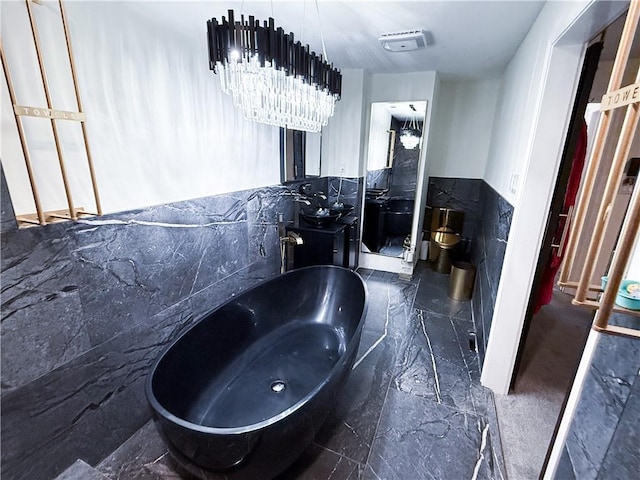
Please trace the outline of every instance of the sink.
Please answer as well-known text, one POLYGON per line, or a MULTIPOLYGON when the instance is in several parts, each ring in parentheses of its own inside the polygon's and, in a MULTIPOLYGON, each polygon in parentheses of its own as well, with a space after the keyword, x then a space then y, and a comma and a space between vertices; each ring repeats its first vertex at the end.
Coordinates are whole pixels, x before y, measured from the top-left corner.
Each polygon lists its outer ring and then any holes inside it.
POLYGON ((350 214, 355 208, 355 206, 353 205, 340 202, 335 202, 329 206, 329 210, 339 213, 341 217, 350 214))
POLYGON ((327 208, 320 207, 316 208, 302 208, 299 214, 304 221, 312 225, 320 227, 331 225, 341 216, 340 212, 327 208))

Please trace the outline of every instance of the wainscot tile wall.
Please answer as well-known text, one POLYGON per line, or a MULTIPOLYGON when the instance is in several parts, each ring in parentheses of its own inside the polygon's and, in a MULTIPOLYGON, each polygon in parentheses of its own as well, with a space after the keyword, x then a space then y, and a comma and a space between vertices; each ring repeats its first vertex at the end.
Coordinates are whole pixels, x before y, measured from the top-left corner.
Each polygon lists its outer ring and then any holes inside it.
MULTIPOLYGON (((629 479, 637 477, 640 467, 640 339, 598 334, 599 339, 587 375, 565 445, 564 453, 555 477, 559 480, 629 479)), ((639 329, 640 321, 635 317, 618 315, 613 318, 612 323, 639 329)))
POLYGON ((355 215, 360 216, 362 205, 362 194, 364 186, 364 177, 355 178, 339 177, 328 177, 328 200, 330 204, 337 201, 355 206, 355 215))
MULTIPOLYGON (((288 221, 294 219, 292 196, 283 194, 299 185, 275 186, 158 206, 139 210, 26 229, 17 229, 5 181, 2 175, 2 359, 2 475, 12 479, 52 478, 79 459, 93 466, 120 445, 150 419, 143 388, 146 373, 162 347, 205 312, 227 300, 230 296, 278 273, 280 263, 277 230, 277 213, 283 213, 288 221)), ((327 178, 313 179, 314 189, 327 191, 327 178)))
POLYGON ((481 179, 473 179, 430 177, 427 198, 427 205, 435 207, 445 207, 464 211, 465 215, 462 236, 470 241, 471 261, 477 268, 475 284, 472 300, 473 319, 475 323, 480 362, 483 362, 494 310, 496 297, 513 214, 513 207, 489 185, 481 179))

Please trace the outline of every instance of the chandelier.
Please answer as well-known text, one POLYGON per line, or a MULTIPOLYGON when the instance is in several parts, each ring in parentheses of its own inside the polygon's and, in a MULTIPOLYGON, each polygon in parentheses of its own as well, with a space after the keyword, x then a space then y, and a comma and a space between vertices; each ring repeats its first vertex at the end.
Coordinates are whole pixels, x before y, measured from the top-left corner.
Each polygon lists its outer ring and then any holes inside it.
POLYGON ((219 74, 222 90, 231 96, 235 107, 241 110, 246 118, 261 123, 298 130, 319 132, 333 114, 336 101, 340 99, 342 78, 339 70, 328 64, 321 55, 309 51, 309 46, 294 41, 294 33, 285 34, 281 27, 275 28, 273 17, 262 24, 251 15, 246 22, 243 14, 239 22, 234 21, 233 10, 228 10, 228 22, 223 15, 221 24, 214 17, 207 22, 210 69, 219 74))
POLYGON ((410 103, 410 107, 412 111, 411 119, 408 123, 406 120, 401 130, 400 137, 400 141, 405 149, 415 149, 420 142, 421 138, 421 132, 418 126, 414 112, 416 112, 414 105, 410 103))

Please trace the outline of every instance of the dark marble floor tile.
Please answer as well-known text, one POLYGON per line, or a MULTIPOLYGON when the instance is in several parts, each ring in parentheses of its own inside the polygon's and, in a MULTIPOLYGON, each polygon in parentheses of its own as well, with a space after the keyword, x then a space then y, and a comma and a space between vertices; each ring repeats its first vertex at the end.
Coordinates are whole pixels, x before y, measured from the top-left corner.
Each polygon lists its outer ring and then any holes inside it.
POLYGON ((395 356, 392 343, 380 343, 365 360, 355 365, 350 374, 343 389, 337 398, 335 407, 316 437, 316 443, 357 462, 364 463, 369 453, 378 421, 387 393, 391 379, 391 371, 395 356))
POLYGON ((361 469, 361 465, 331 451, 314 444, 312 444, 290 468, 276 478, 275 480, 357 480, 361 469))
POLYGON ((604 479, 611 478, 632 478, 640 472, 640 372, 635 378, 630 394, 625 405, 601 468, 598 478, 604 479))
POLYGON ((402 340, 399 347, 392 385, 397 390, 426 398, 440 404, 447 405, 472 414, 482 413, 478 410, 483 405, 475 405, 480 400, 473 395, 472 387, 474 380, 480 374, 475 370, 477 353, 470 351, 464 326, 469 327, 470 323, 429 312, 417 310, 412 317, 412 328, 402 340))
POLYGON ((418 264, 425 264, 420 266, 415 276, 419 276, 420 282, 414 305, 417 308, 449 316, 465 319, 471 319, 471 301, 459 301, 451 299, 448 295, 450 278, 450 275, 439 273, 432 270, 427 266, 425 261, 418 264))
POLYGON ((95 468, 113 480, 149 480, 159 478, 154 472, 155 468, 147 468, 158 462, 168 452, 152 421, 149 421, 128 440, 99 464, 95 468))
POLYGON ((491 478, 488 461, 488 447, 487 443, 488 428, 480 417, 455 410, 420 397, 390 388, 363 479, 405 480, 410 479, 460 479, 491 478))
POLYGON ((108 477, 105 476, 100 472, 92 467, 82 460, 79 459, 63 472, 54 479, 57 480, 108 480, 108 477))
POLYGON ((354 368, 361 363, 378 363, 380 356, 390 357, 391 366, 394 362, 399 341, 392 336, 366 330, 366 324, 359 345, 359 349, 355 360, 354 368))
POLYGON ((365 327, 367 331, 383 334, 384 333, 397 338, 402 337, 408 325, 410 314, 416 291, 417 285, 409 282, 405 282, 395 279, 391 280, 372 275, 366 281, 369 294, 369 301, 365 327))

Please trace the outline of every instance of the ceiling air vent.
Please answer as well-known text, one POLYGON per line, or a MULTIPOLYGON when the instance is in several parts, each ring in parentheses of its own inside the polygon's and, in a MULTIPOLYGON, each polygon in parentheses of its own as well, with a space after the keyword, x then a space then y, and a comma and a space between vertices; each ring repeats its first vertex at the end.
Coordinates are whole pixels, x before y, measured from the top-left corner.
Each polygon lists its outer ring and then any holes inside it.
POLYGON ((410 30, 412 31, 407 31, 382 34, 378 40, 384 49, 391 52, 395 52, 410 51, 425 48, 427 44, 426 36, 423 30, 410 30))

